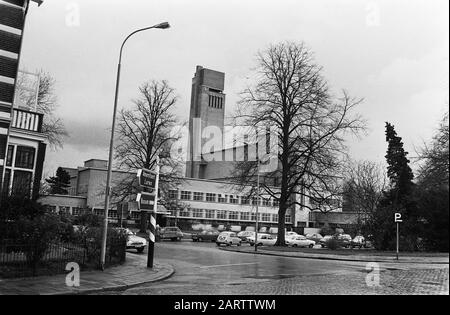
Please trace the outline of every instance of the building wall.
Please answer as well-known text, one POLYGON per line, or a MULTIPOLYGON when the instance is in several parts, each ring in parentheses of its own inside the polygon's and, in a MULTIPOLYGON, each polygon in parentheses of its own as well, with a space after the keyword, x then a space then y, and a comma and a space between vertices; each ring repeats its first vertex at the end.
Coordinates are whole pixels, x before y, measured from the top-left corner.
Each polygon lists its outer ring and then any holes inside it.
POLYGON ((58 195, 45 195, 47 196, 42 196, 37 200, 42 204, 48 206, 56 212, 63 212, 73 214, 77 214, 77 211, 81 211, 81 210, 86 208, 86 198, 78 196, 58 195))
POLYGON ((2 187, 4 172, 4 164, 6 156, 7 141, 8 137, 10 123, 12 118, 12 108, 14 96, 14 87, 17 74, 21 47, 22 31, 25 23, 26 3, 24 0, 12 0, 4 1, 0 0, 0 35, 0 192, 2 187))
POLYGON ((189 149, 189 160, 186 165, 186 177, 199 178, 203 178, 199 153, 207 139, 199 141, 204 128, 210 126, 217 126, 223 136, 225 105, 225 94, 223 93, 225 76, 224 73, 204 68, 201 66, 197 66, 195 74, 192 80, 191 101, 189 123, 189 139, 188 143, 189 149), (201 123, 200 129, 195 129, 195 119, 199 119, 201 123))
POLYGON ((349 225, 356 224, 358 219, 358 213, 350 212, 332 212, 324 213, 316 211, 315 212, 311 212, 310 216, 310 220, 315 222, 320 225, 323 225, 327 223, 330 224, 349 225))
MULTIPOLYGON (((71 189, 73 184, 77 184, 76 189, 77 195, 87 197, 87 206, 91 208, 104 208, 105 189, 107 173, 107 169, 102 169, 87 167, 83 167, 78 170, 78 177, 71 179, 71 189)), ((111 182, 113 188, 119 183, 126 179, 130 178, 130 176, 135 176, 135 174, 131 174, 123 171, 113 171, 111 182)), ((74 188, 69 190, 74 191, 74 188)))
POLYGON ((10 194, 17 183, 15 175, 22 176, 21 185, 24 177, 28 178, 32 173, 28 193, 30 197, 37 198, 39 191, 46 148, 45 138, 42 131, 43 114, 19 108, 14 99, 16 79, 18 72, 25 21, 30 1, 26 0, 0 0, 0 193, 0 197, 10 194), (23 153, 22 147, 34 148, 34 159, 32 166, 21 169, 17 165, 16 161, 12 161, 11 165, 5 165, 8 158, 8 148, 13 148, 16 153, 18 146, 23 153))

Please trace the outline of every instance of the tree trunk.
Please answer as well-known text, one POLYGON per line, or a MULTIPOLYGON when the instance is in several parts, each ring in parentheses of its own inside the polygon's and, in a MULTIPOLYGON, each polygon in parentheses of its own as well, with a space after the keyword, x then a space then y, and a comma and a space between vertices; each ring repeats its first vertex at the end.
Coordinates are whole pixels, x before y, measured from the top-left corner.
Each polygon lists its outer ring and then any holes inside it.
POLYGON ((280 202, 280 206, 278 214, 279 216, 278 228, 277 239, 275 246, 286 246, 285 241, 285 225, 286 207, 282 208, 281 204, 280 202))

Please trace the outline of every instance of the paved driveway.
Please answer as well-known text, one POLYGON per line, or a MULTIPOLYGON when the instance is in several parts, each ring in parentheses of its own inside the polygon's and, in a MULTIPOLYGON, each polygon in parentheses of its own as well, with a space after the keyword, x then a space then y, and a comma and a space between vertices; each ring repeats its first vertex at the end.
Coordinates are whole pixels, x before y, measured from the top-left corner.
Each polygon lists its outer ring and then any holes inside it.
POLYGON ((160 261, 169 263, 175 267, 176 272, 174 276, 167 280, 161 282, 134 288, 120 293, 125 294, 265 294, 448 294, 448 266, 413 264, 386 263, 370 266, 363 262, 333 261, 257 255, 223 251, 218 249, 214 243, 195 243, 184 241, 182 242, 165 242, 157 243, 155 255, 160 261), (380 269, 378 287, 376 274, 374 267, 380 269))

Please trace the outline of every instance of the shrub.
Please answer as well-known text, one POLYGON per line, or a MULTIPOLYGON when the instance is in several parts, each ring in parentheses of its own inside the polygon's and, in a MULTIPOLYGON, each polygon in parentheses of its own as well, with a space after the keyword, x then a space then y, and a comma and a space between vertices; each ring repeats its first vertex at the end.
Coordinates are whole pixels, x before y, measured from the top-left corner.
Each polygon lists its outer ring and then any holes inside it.
MULTIPOLYGON (((82 244, 86 251, 87 264, 92 264, 97 265, 100 261, 101 248, 102 244, 103 228, 92 227, 77 233, 78 234, 79 242, 82 244)), ((123 262, 125 258, 125 254, 127 237, 125 231, 121 229, 109 228, 107 235, 107 243, 106 262, 109 263, 123 262)))
POLYGON ((335 234, 335 230, 334 229, 329 227, 330 226, 326 226, 321 229, 320 234, 324 236, 327 235, 331 235, 335 234))
POLYGON ((83 215, 79 216, 74 219, 74 224, 76 225, 80 225, 88 227, 101 227, 102 225, 102 217, 99 216, 93 213, 84 213, 83 215))
POLYGON ((64 224, 62 224, 58 215, 48 213, 33 218, 21 217, 17 219, 14 223, 17 235, 14 241, 20 244, 24 244, 26 260, 29 265, 35 270, 38 264, 43 258, 46 252, 53 242, 60 240, 60 237, 64 228, 64 224))
POLYGON ((326 242, 326 247, 330 249, 331 250, 335 250, 339 248, 340 247, 339 242, 335 237, 333 237, 329 239, 326 242))

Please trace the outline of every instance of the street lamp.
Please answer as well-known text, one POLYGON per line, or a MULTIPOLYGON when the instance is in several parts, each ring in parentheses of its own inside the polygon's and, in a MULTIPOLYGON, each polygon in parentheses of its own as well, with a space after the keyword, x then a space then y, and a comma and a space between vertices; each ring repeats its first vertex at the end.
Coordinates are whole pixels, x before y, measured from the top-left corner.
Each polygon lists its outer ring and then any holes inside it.
POLYGON ((103 228, 102 241, 101 253, 100 266, 102 270, 104 270, 106 251, 107 234, 108 220, 108 212, 109 208, 110 200, 109 196, 111 191, 110 186, 112 170, 113 149, 114 141, 115 126, 117 107, 118 95, 120 78, 121 64, 122 54, 123 48, 128 39, 133 35, 139 32, 155 28, 162 29, 166 29, 170 27, 169 22, 164 22, 152 26, 139 29, 134 31, 127 36, 122 43, 120 50, 117 72, 114 104, 112 125, 111 132, 109 151, 108 165, 105 198, 104 226, 103 228))

